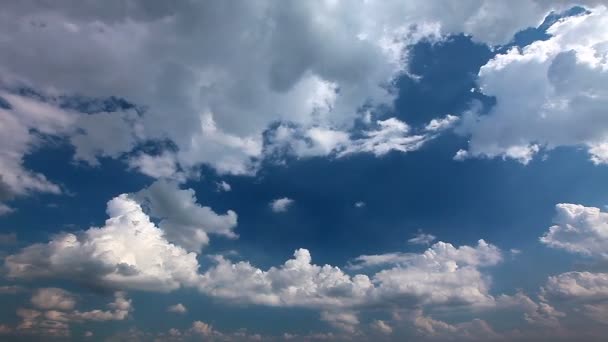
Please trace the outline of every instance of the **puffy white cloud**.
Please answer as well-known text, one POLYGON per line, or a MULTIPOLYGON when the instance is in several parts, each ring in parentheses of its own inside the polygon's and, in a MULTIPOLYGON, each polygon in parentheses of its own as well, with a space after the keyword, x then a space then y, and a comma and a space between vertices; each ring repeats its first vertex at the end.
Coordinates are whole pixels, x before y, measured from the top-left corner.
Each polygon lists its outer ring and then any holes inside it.
POLYGON ((456 303, 476 306, 493 305, 495 300, 489 293, 489 278, 481 273, 478 267, 494 265, 501 260, 500 250, 480 240, 478 247, 463 246, 458 249, 449 244, 439 242, 421 254, 404 254, 381 263, 398 264, 381 270, 370 278, 365 274, 347 275, 339 268, 328 265, 320 266, 312 264, 310 254, 307 250, 301 249, 296 251, 293 258, 280 267, 273 267, 266 271, 253 267, 247 262, 233 263, 221 257, 216 258, 217 265, 213 267, 203 274, 199 287, 204 293, 238 302, 262 304, 276 306, 300 306, 325 309, 330 313, 343 314, 343 310, 335 311, 340 308, 351 308, 372 305, 402 302, 406 305, 424 304, 449 305, 456 303))
POLYGON ((227 192, 231 191, 231 189, 232 189, 230 184, 224 181, 223 181, 216 183, 218 191, 222 191, 227 192))
POLYGON ((75 297, 68 292, 62 289, 56 288, 42 288, 37 290, 31 299, 32 304, 37 308, 42 309, 48 309, 69 310, 73 309, 76 303, 75 297))
POLYGON ((541 242, 551 247, 566 250, 570 252, 603 259, 608 258, 608 213, 601 212, 599 208, 582 206, 582 205, 562 203, 556 205, 556 216, 554 219, 555 225, 551 226, 548 231, 540 238, 541 242))
POLYGON ((114 301, 108 304, 109 310, 102 310, 96 309, 89 311, 85 311, 73 310, 76 303, 75 297, 65 290, 54 288, 48 288, 44 289, 39 289, 30 300, 38 309, 29 309, 21 308, 17 310, 17 315, 22 319, 16 329, 19 334, 29 334, 45 336, 62 337, 70 337, 70 324, 75 323, 81 323, 87 321, 94 321, 98 322, 116 320, 123 320, 127 318, 132 309, 131 300, 127 299, 122 291, 114 294, 114 301))
POLYGON ((608 299, 608 273, 577 272, 573 271, 549 277, 543 289, 546 297, 554 297, 568 299, 591 299, 604 298, 608 299))
POLYGON ((139 192, 133 197, 149 210, 149 215, 160 220, 159 226, 163 231, 168 241, 184 248, 189 251, 200 252, 203 247, 208 244, 209 240, 208 234, 214 234, 236 239, 237 235, 233 231, 237 224, 237 214, 231 210, 222 215, 215 213, 211 208, 199 205, 193 189, 180 189, 177 183, 163 180, 159 180, 139 192))
POLYGON ((72 279, 95 286, 160 291, 168 291, 196 282, 198 269, 196 255, 168 242, 164 236, 163 231, 154 225, 138 203, 127 195, 123 194, 109 201, 107 207, 108 219, 103 227, 93 227, 80 233, 66 233, 57 235, 48 244, 35 244, 22 249, 19 253, 6 257, 5 262, 9 277, 20 278, 55 277, 72 279))
POLYGON ((180 181, 185 180, 185 174, 181 171, 180 171, 174 154, 167 152, 165 152, 159 155, 151 155, 143 153, 134 156, 129 159, 128 163, 131 168, 136 169, 143 174, 156 179, 174 179, 180 181))
POLYGON ((274 200, 270 202, 270 206, 272 210, 273 211, 278 213, 281 212, 286 212, 290 206, 294 203, 294 200, 286 197, 282 197, 284 198, 279 198, 274 200))
POLYGON ((183 304, 179 303, 178 304, 172 305, 167 308, 167 311, 170 312, 180 314, 185 314, 187 311, 187 309, 183 304))
POLYGON ((462 121, 461 132, 470 136, 468 151, 458 151, 456 159, 481 156, 511 158, 526 164, 541 150, 547 150, 562 146, 580 146, 586 148, 595 164, 605 163, 607 159, 608 123, 605 113, 608 97, 605 85, 608 81, 608 65, 606 61, 608 50, 608 34, 605 29, 608 24, 608 10, 604 4, 595 7, 589 7, 590 13, 562 19, 551 26, 547 32, 553 36, 545 41, 537 41, 523 48, 512 48, 507 52, 496 56, 480 69, 478 84, 484 94, 496 97, 496 104, 487 115, 467 114, 462 121))

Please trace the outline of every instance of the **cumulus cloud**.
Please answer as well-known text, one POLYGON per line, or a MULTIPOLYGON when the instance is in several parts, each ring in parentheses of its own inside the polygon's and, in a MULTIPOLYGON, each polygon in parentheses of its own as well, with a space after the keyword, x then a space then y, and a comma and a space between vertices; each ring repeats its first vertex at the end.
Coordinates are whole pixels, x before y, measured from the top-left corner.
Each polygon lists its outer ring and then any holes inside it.
POLYGON ((581 299, 582 298, 591 299, 604 298, 608 299, 608 273, 602 273, 580 272, 573 271, 549 277, 546 284, 543 289, 546 296, 570 299, 575 298, 581 299))
POLYGON ((562 203, 556 205, 556 216, 554 220, 555 225, 551 226, 548 231, 540 239, 540 241, 550 247, 554 248, 563 249, 570 252, 592 257, 604 259, 608 258, 608 213, 601 212, 600 208, 592 207, 587 207, 575 204, 562 203))
POLYGON ((294 258, 287 261, 281 267, 273 267, 265 271, 256 268, 247 262, 233 263, 221 257, 216 258, 217 264, 202 275, 200 288, 204 293, 238 302, 262 304, 276 306, 300 306, 326 309, 325 311, 334 314, 341 314, 345 311, 334 311, 338 308, 352 308, 362 306, 393 303, 401 301, 407 305, 422 304, 448 305, 456 303, 478 306, 493 305, 494 298, 489 294, 489 278, 481 273, 478 267, 493 265, 501 261, 500 251, 495 247, 480 240, 478 247, 463 246, 459 248, 440 242, 428 249, 425 253, 408 255, 390 262, 396 265, 381 270, 375 274, 371 278, 364 274, 348 275, 337 267, 328 265, 322 266, 314 265, 309 252, 303 248, 294 252, 294 258))
POLYGON ((31 303, 37 308, 42 309, 48 309, 69 310, 73 309, 76 303, 75 297, 68 292, 64 290, 57 288, 43 288, 37 290, 31 299, 31 303))
POLYGON ((197 255, 167 241, 162 230, 154 225, 138 203, 127 195, 123 194, 109 201, 107 207, 108 219, 103 227, 92 227, 80 233, 64 233, 56 236, 46 244, 34 244, 23 249, 16 254, 6 257, 5 262, 9 277, 18 278, 30 278, 49 277, 73 279, 93 286, 160 291, 168 291, 178 288, 184 284, 191 284, 196 281, 198 268, 197 255))
POLYGON ((148 210, 148 214, 152 217, 160 219, 159 227, 164 233, 168 241, 184 248, 189 251, 200 253, 201 249, 210 242, 208 234, 220 235, 230 238, 238 237, 233 231, 237 224, 237 214, 231 210, 222 215, 215 213, 211 208, 199 205, 193 189, 180 189, 177 183, 163 180, 159 180, 137 193, 133 196, 148 210))
MULTIPOLYGON (((255 172, 263 149, 263 132, 274 122, 290 123, 302 129, 313 146, 299 151, 304 154, 325 154, 344 143, 346 134, 363 115, 363 107, 391 106, 395 96, 392 84, 406 69, 405 47, 422 39, 460 33, 470 34, 474 40, 494 45, 508 43, 517 31, 538 24, 550 11, 567 9, 574 3, 594 4, 602 1, 518 1, 515 7, 494 1, 470 0, 447 6, 420 1, 369 1, 353 3, 320 0, 306 3, 277 3, 269 1, 228 5, 221 1, 166 4, 139 0, 130 2, 128 6, 112 5, 102 9, 94 3, 65 0, 43 5, 33 1, 13 2, 5 7, 0 22, 0 77, 4 87, 15 88, 26 86, 54 95, 80 94, 94 98, 122 97, 146 109, 142 116, 130 109, 92 115, 68 116, 72 125, 78 128, 70 138, 75 147, 77 159, 95 165, 100 157, 120 157, 142 141, 170 140, 176 148, 169 154, 130 156, 130 165, 153 177, 173 177, 172 172, 190 171, 205 163, 221 173, 248 174, 255 172), (45 51, 45 58, 31 51, 45 51)), ((366 152, 382 154, 391 149, 409 151, 421 143, 418 136, 405 136, 408 127, 391 119, 378 121, 380 129, 367 132, 367 140, 357 142, 343 153, 366 152)), ((2 163, 10 184, 21 190, 59 192, 57 186, 36 173, 24 170, 18 157, 30 151, 22 139, 15 145, 1 144, 17 154, 2 163)), ((451 117, 430 122, 426 130, 435 131, 450 124, 451 117)), ((6 122, 3 127, 21 128, 20 137, 30 141, 22 123, 6 122)), ((63 134, 62 116, 57 115, 51 134, 63 134)), ((2 115, 7 120, 16 120, 13 116, 2 115)), ((593 145, 596 150, 602 150, 602 145, 593 145)))
POLYGON ((131 300, 127 298, 123 292, 115 292, 113 301, 107 305, 110 310, 104 310, 96 309, 88 311, 83 311, 75 310, 76 301, 75 296, 64 290, 56 288, 45 288, 37 290, 31 300, 36 309, 19 308, 16 315, 21 318, 21 322, 16 326, 16 331, 20 334, 36 335, 58 337, 70 337, 70 325, 73 323, 80 323, 88 321, 100 322, 122 320, 126 319, 132 310, 131 300))
POLYGON ((284 198, 279 198, 274 200, 270 202, 270 206, 272 210, 273 211, 278 213, 281 212, 286 212, 289 208, 294 202, 294 200, 286 197, 282 197, 284 198))
POLYGON ((180 314, 185 314, 187 311, 187 309, 183 304, 179 303, 178 304, 172 305, 167 308, 167 311, 170 312, 180 314))
POLYGON ((537 41, 523 48, 514 47, 507 52, 496 56, 480 69, 478 82, 480 90, 487 95, 496 97, 497 102, 488 115, 477 115, 469 112, 462 121, 461 132, 470 136, 468 149, 457 152, 456 159, 472 157, 498 157, 515 159, 524 164, 528 163, 540 150, 548 150, 561 146, 585 147, 594 163, 603 165, 608 159, 608 124, 605 113, 608 97, 605 85, 608 80, 608 69, 606 61, 608 37, 605 28, 608 23, 608 8, 598 2, 596 7, 590 6, 588 13, 560 20, 547 29, 552 38, 545 41, 537 41))

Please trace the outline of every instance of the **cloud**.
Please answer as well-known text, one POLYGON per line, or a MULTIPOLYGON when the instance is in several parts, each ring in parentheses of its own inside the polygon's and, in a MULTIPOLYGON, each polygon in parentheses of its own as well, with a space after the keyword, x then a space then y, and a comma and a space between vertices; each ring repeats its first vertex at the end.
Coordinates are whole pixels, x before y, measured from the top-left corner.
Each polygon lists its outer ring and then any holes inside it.
POLYGON ((231 185, 228 183, 224 181, 223 181, 216 183, 218 191, 222 191, 227 192, 231 191, 231 185))
POLYGON ((440 242, 434 245, 422 254, 404 255, 397 260, 389 261, 398 264, 379 271, 370 278, 365 274, 347 275, 337 267, 328 265, 320 266, 312 264, 310 253, 304 249, 297 250, 294 254, 294 258, 287 261, 281 266, 264 271, 252 266, 247 262, 232 263, 221 257, 216 258, 216 265, 202 275, 199 287, 201 291, 215 297, 219 297, 242 303, 252 303, 276 306, 299 306, 325 309, 329 312, 342 313, 338 308, 351 308, 370 305, 385 305, 402 301, 407 305, 423 304, 448 305, 456 303, 476 306, 493 305, 493 298, 489 293, 489 278, 481 273, 477 267, 496 265, 501 260, 500 251, 495 247, 480 240, 478 247, 463 246, 459 248, 440 242))
POLYGON ((608 273, 601 273, 579 272, 573 271, 549 277, 543 289, 545 296, 550 297, 555 297, 565 299, 608 299, 608 273))
POLYGON ((524 164, 530 162, 539 151, 553 149, 560 146, 582 147, 587 150, 593 163, 602 165, 608 161, 608 121, 604 115, 608 99, 605 85, 608 79, 605 56, 608 39, 605 28, 608 22, 608 9, 599 2, 588 8, 590 12, 557 21, 547 31, 552 37, 545 41, 537 41, 523 48, 512 47, 508 52, 497 55, 480 69, 478 82, 480 90, 486 95, 496 97, 496 104, 487 115, 467 114, 462 121, 460 132, 470 137, 468 149, 457 152, 456 159, 475 157, 498 157, 514 159, 524 164))
POLYGON ((425 126, 425 130, 431 132, 435 132, 444 130, 452 127, 459 119, 460 118, 454 115, 447 115, 443 118, 439 119, 433 119, 425 126))
MULTIPOLYGON (((8 106, 0 106, 0 145, 4 147, 0 153, 0 202, 12 199, 15 196, 21 196, 36 192, 61 193, 61 188, 47 179, 44 175, 27 170, 23 164, 24 157, 45 143, 44 136, 67 135, 74 123, 77 115, 69 111, 62 110, 50 104, 28 97, 11 94, 0 90, 0 98, 6 102, 8 106)), ((6 213, 10 212, 10 208, 2 204, 2 211, 6 213)))
POLYGON ((415 237, 412 238, 408 240, 408 243, 418 245, 430 245, 436 238, 437 237, 431 234, 426 234, 422 232, 418 232, 415 237))
POLYGON ((548 231, 540 239, 540 241, 550 247, 554 248, 563 249, 569 252, 596 258, 604 259, 608 258, 608 213, 601 212, 599 208, 591 207, 587 207, 575 204, 562 203, 556 205, 556 216, 554 219, 555 225, 551 226, 548 231))
POLYGON ((184 249, 170 243, 165 239, 163 231, 154 225, 138 203, 127 195, 123 194, 109 201, 107 207, 108 219, 103 227, 92 227, 80 233, 63 233, 56 236, 47 244, 35 244, 24 248, 16 254, 6 257, 5 262, 9 277, 18 278, 35 278, 46 277, 71 279, 93 286, 126 289, 135 289, 155 291, 168 291, 176 289, 185 284, 191 284, 197 280, 198 264, 195 253, 189 253, 184 249))
POLYGON ((222 215, 215 213, 211 208, 199 205, 193 189, 180 189, 177 183, 163 180, 158 180, 148 187, 136 193, 133 197, 147 209, 150 216, 160 219, 159 227, 164 233, 167 240, 190 251, 200 253, 201 249, 209 243, 208 233, 231 238, 238 237, 233 231, 237 224, 237 214, 231 210, 222 215))
POLYGON ((74 310, 76 303, 75 296, 64 290, 56 288, 44 288, 38 290, 31 299, 32 304, 38 308, 36 309, 18 308, 17 315, 22 319, 16 328, 16 333, 21 334, 36 335, 58 337, 70 337, 70 325, 73 323, 82 323, 88 321, 93 321, 97 322, 121 320, 126 319, 132 310, 131 300, 127 299, 123 292, 116 292, 114 295, 114 301, 107 305, 110 310, 104 310, 96 309, 89 311, 84 311, 74 310))
POLYGON ((389 325, 385 322, 381 320, 374 320, 372 323, 372 328, 377 331, 383 334, 388 334, 386 335, 392 334, 393 330, 390 325, 389 325))
MULTIPOLYGON (((273 123, 284 122, 300 127, 313 142, 313 148, 300 150, 304 154, 324 154, 342 144, 357 120, 363 118, 363 108, 391 107, 396 94, 392 82, 406 71, 406 47, 423 39, 462 33, 471 35, 474 40, 492 45, 508 43, 518 30, 537 25, 550 11, 567 9, 574 3, 602 3, 598 1, 519 1, 514 8, 494 1, 466 0, 445 9, 445 4, 430 4, 425 1, 389 1, 346 3, 330 1, 285 4, 268 1, 227 5, 221 1, 160 4, 139 0, 131 1, 128 9, 119 5, 101 9, 94 3, 65 0, 44 5, 31 1, 6 5, 0 20, 0 76, 4 86, 13 89, 26 86, 54 96, 79 94, 98 100, 118 96, 138 105, 138 109, 121 107, 114 113, 71 116, 70 125, 78 128, 69 137, 76 150, 75 158, 95 165, 100 157, 120 158, 140 143, 169 140, 176 146, 171 158, 164 152, 156 156, 128 156, 132 166, 151 176, 169 178, 172 171, 190 173, 202 164, 210 166, 220 173, 253 174, 262 156, 264 131, 273 123), (149 166, 153 163, 163 164, 158 171, 149 166), (515 15, 500 15, 515 8, 515 15), (45 51, 44 58, 31 51, 45 51)), ((418 136, 404 137, 405 128, 390 119, 379 121, 380 130, 367 132, 368 139, 357 143, 344 153, 369 152, 380 155, 391 149, 410 150, 419 145, 418 136), (386 130, 391 129, 389 144, 386 130)), ((2 161, 11 185, 22 190, 58 192, 59 188, 39 174, 23 169, 19 157, 32 150, 22 143, 30 139, 21 122, 21 139, 9 163, 2 161), (15 172, 23 176, 17 183, 15 172)), ((435 120, 427 128, 430 132, 444 126, 445 121, 435 120)), ((57 127, 48 133, 63 135, 63 127, 57 127)))
POLYGON ((31 299, 31 303, 38 309, 47 309, 70 310, 74 308, 76 304, 76 299, 68 292, 64 290, 57 288, 42 288, 37 290, 31 299))
POLYGON ((167 308, 167 311, 170 312, 180 314, 185 314, 187 311, 187 309, 183 304, 179 303, 178 304, 172 305, 167 308))
POLYGON ((2 203, 0 203, 0 216, 4 215, 9 214, 15 211, 15 209, 6 205, 2 203))
POLYGON ((294 200, 286 197, 282 197, 284 198, 279 198, 274 200, 270 202, 270 206, 272 210, 273 211, 277 213, 282 212, 286 212, 290 206, 294 203, 294 200))

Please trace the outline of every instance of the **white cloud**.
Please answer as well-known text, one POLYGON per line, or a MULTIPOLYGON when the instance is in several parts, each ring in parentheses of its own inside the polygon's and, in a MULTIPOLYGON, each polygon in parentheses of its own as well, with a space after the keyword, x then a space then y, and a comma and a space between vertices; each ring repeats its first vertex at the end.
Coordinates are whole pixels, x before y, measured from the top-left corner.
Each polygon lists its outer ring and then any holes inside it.
POLYGON ((453 126, 459 119, 460 118, 454 115, 447 115, 443 118, 439 119, 433 119, 425 126, 425 130, 431 132, 435 132, 444 130, 449 128, 453 126))
POLYGON ((393 331, 393 330, 390 325, 389 325, 385 322, 382 320, 374 320, 372 323, 372 328, 380 333, 390 335, 393 331))
POLYGON ((70 328, 70 324, 91 321, 97 322, 123 320, 127 318, 132 309, 131 300, 127 299, 123 292, 116 292, 114 295, 114 301, 108 304, 109 310, 104 310, 96 309, 88 311, 73 310, 76 304, 75 296, 64 290, 56 288, 47 288, 45 289, 39 289, 32 298, 31 301, 37 309, 18 308, 17 315, 22 319, 15 330, 20 334, 25 334, 58 337, 68 337, 71 335, 70 328))
POLYGON ((360 208, 365 207, 366 203, 362 201, 357 201, 359 202, 355 202, 354 205, 356 208, 360 208))
MULTIPOLYGON (((94 164, 99 156, 120 157, 142 141, 170 140, 176 145, 175 164, 166 159, 136 157, 130 164, 153 177, 167 177, 174 170, 183 170, 188 174, 202 164, 209 165, 221 173, 252 174, 262 156, 262 133, 274 122, 288 122, 302 128, 313 145, 298 152, 304 154, 326 154, 342 144, 356 120, 363 117, 362 106, 392 105, 396 92, 391 89, 392 81, 405 71, 407 60, 403 48, 422 39, 453 33, 468 33, 476 40, 494 45, 508 43, 517 31, 538 24, 552 10, 564 10, 578 1, 519 1, 513 6, 494 1, 468 0, 449 5, 424 1, 368 1, 349 3, 322 0, 303 3, 277 3, 269 1, 228 5, 221 1, 162 4, 139 0, 131 1, 127 9, 119 4, 101 7, 94 3, 65 0, 43 5, 28 0, 5 6, 0 19, 0 75, 3 84, 12 87, 26 85, 53 95, 76 94, 98 98, 119 96, 147 109, 141 118, 127 112, 78 116, 72 123, 80 129, 71 139, 76 148, 75 158, 94 164), (148 166, 155 162, 163 164, 158 171, 148 166), (517 9, 516 13, 506 16, 501 14, 517 9)), ((396 127, 393 121, 383 121, 381 130, 369 136, 367 143, 359 142, 347 152, 371 152, 379 155, 390 149, 411 150, 419 144, 416 137, 403 137, 404 127, 396 127), (392 126, 391 143, 381 132, 392 126)), ((23 169, 18 156, 31 151, 22 144, 8 164, 3 160, 11 185, 23 190, 58 192, 58 188, 40 175, 23 169), (19 179, 12 176, 16 172, 24 176, 19 179)), ((427 128, 433 131, 444 126, 442 121, 434 121, 427 128)), ((580 1, 584 3, 602 3, 598 1, 580 1)))
POLYGON ((318 308, 337 314, 345 313, 336 309, 342 308, 393 303, 403 300, 412 304, 448 305, 458 303, 476 306, 493 305, 494 299, 489 293, 489 278, 481 273, 478 267, 494 265, 501 260, 500 251, 495 247, 480 240, 478 247, 463 246, 459 248, 440 242, 428 249, 425 253, 408 255, 390 262, 398 265, 380 270, 370 278, 362 273, 350 277, 340 269, 329 265, 319 266, 312 264, 310 253, 303 249, 295 251, 294 257, 278 268, 273 267, 266 271, 254 267, 246 262, 233 263, 221 257, 216 258, 217 265, 204 273, 199 287, 204 293, 238 302, 262 304, 274 306, 300 306, 318 308))
MULTIPOLYGON (((2 186, 0 200, 10 199, 11 195, 24 195, 34 192, 61 193, 61 188, 47 179, 44 175, 27 170, 23 165, 23 158, 44 143, 44 135, 55 136, 68 134, 76 118, 76 114, 71 112, 62 110, 52 105, 24 96, 15 95, 0 91, 0 96, 10 105, 10 109, 6 109, 0 106, 0 144, 3 148, 0 152, 0 186, 2 186)), ((8 213, 10 208, 6 205, 2 205, 4 213, 8 213)))
POLYGON ((488 115, 467 114, 462 121, 461 132, 470 136, 468 150, 460 152, 456 155, 457 160, 467 157, 493 157, 512 158, 526 165, 539 151, 564 146, 584 147, 589 153, 593 162, 598 164, 605 163, 608 158, 606 146, 608 139, 608 121, 604 115, 608 99, 605 85, 608 81, 608 65, 606 61, 608 34, 605 29, 608 24, 608 9, 604 5, 589 9, 591 13, 563 19, 552 25, 547 32, 553 36, 545 41, 537 41, 521 49, 513 48, 507 52, 496 56, 480 69, 478 84, 484 94, 496 97, 497 102, 488 115))
POLYGON ((412 244, 421 245, 430 245, 436 238, 437 237, 431 234, 427 234, 422 232, 418 232, 415 237, 412 238, 408 240, 408 243, 412 244))
POLYGON ((294 203, 294 200, 286 197, 282 197, 284 198, 279 198, 274 200, 270 202, 270 206, 272 210, 273 211, 278 213, 281 212, 286 212, 290 206, 294 203))
POLYGON ((608 258, 608 213, 601 212, 599 208, 582 206, 582 205, 562 203, 556 205, 556 216, 554 219, 555 225, 550 227, 548 231, 539 240, 550 247, 562 249, 570 252, 603 259, 608 258))
POLYGON ((159 226, 163 231, 168 241, 184 248, 189 251, 200 253, 201 249, 208 244, 209 240, 208 234, 220 235, 230 238, 238 237, 233 231, 237 224, 237 214, 231 210, 222 215, 215 213, 211 208, 199 205, 193 189, 180 189, 177 183, 163 180, 159 180, 135 194, 134 198, 148 210, 150 216, 161 220, 159 226))
POLYGON ((76 303, 75 297, 66 291, 58 288, 42 288, 37 290, 31 299, 32 304, 37 308, 42 309, 48 309, 69 310, 73 309, 76 303))
POLYGON ((578 299, 608 299, 608 273, 575 272, 573 271, 549 277, 543 289, 545 296, 569 299, 575 298, 578 299))
POLYGON ((216 183, 218 191, 222 191, 227 192, 231 191, 232 189, 230 184, 224 181, 223 181, 216 183))
POLYGON ((405 123, 395 118, 391 118, 386 120, 377 121, 378 128, 364 132, 365 137, 360 139, 354 140, 342 151, 337 155, 341 157, 354 153, 360 153, 362 152, 371 153, 377 156, 381 156, 391 151, 409 152, 418 149, 427 141, 427 135, 411 135, 409 126, 405 123))
POLYGON ((178 304, 172 305, 167 308, 167 311, 170 312, 180 314, 185 314, 187 311, 187 309, 183 304, 179 303, 178 304))
POLYGON ((164 237, 164 233, 151 222, 138 203, 125 194, 109 200, 107 208, 108 218, 102 228, 93 227, 80 233, 65 233, 57 235, 48 244, 35 244, 22 249, 19 253, 6 257, 5 262, 9 277, 20 278, 52 277, 65 278, 104 287, 161 291, 168 291, 196 282, 198 266, 196 255, 168 242, 164 237))
POLYGON ((169 152, 165 152, 159 155, 151 155, 143 153, 137 155, 130 158, 128 162, 130 168, 136 169, 143 174, 156 179, 174 179, 180 181, 185 180, 185 174, 179 170, 175 155, 169 152))

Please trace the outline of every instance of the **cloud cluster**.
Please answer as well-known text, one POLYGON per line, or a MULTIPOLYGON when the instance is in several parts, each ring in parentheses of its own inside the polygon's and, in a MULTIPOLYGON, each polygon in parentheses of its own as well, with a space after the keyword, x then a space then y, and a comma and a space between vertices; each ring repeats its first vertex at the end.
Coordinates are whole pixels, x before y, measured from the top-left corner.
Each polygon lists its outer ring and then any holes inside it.
POLYGON ((496 97, 496 104, 487 115, 467 114, 460 131, 470 136, 468 149, 459 151, 455 158, 462 159, 469 157, 495 157, 510 158, 526 164, 539 152, 562 146, 582 147, 587 150, 592 161, 597 164, 608 163, 608 121, 605 114, 608 98, 605 85, 608 81, 608 65, 606 59, 608 52, 608 35, 605 28, 608 23, 608 8, 600 2, 587 8, 590 12, 556 21, 548 30, 551 38, 545 41, 537 41, 523 48, 514 47, 505 53, 497 55, 480 69, 478 82, 480 90, 486 95, 496 97))
POLYGON ((66 337, 70 336, 70 324, 88 321, 102 322, 103 321, 118 321, 126 319, 132 310, 131 300, 128 299, 123 292, 116 292, 114 295, 114 301, 108 304, 109 310, 104 310, 96 309, 88 311, 83 311, 75 310, 76 301, 76 297, 70 293, 64 290, 56 288, 41 288, 36 291, 30 300, 35 309, 21 308, 17 310, 17 315, 22 319, 15 331, 20 334, 27 334, 57 337, 66 337))
MULTIPOLYGON (((3 89, 31 88, 50 95, 44 102, 4 93, 2 104, 3 149, 1 174, 14 192, 40 191, 58 193, 61 189, 39 173, 23 169, 22 159, 40 141, 31 129, 46 135, 67 136, 75 149, 75 159, 97 166, 99 157, 119 158, 144 142, 170 141, 173 147, 154 154, 141 152, 127 155, 129 166, 153 177, 182 180, 204 163, 221 173, 252 174, 264 156, 264 132, 275 122, 290 123, 302 131, 307 143, 294 149, 298 155, 326 155, 334 151, 344 154, 368 152, 380 155, 390 150, 409 151, 417 148, 427 139, 417 134, 409 135, 409 126, 393 118, 377 120, 378 129, 365 130, 363 141, 347 138, 357 120, 367 121, 369 112, 381 106, 390 107, 394 99, 393 81, 406 70, 405 47, 422 39, 461 33, 470 34, 474 40, 492 45, 508 43, 517 31, 536 25, 552 10, 564 10, 575 4, 594 6, 602 1, 517 1, 517 6, 508 6, 495 1, 469 0, 450 5, 420 1, 368 1, 352 3, 318 0, 303 4, 266 2, 227 4, 221 1, 189 2, 170 4, 137 0, 101 8, 94 3, 65 0, 42 4, 34 1, 9 2, 0 17, 0 84, 3 89), (116 106, 112 111, 99 106, 94 113, 79 115, 63 108, 79 109, 84 104, 73 99, 59 106, 49 99, 77 94, 98 100, 118 95, 145 110, 116 106)), ((583 37, 595 37, 575 46, 576 56, 565 52, 557 55, 555 84, 565 84, 557 76, 587 71, 601 83, 601 59, 583 59, 583 48, 601 50, 594 30, 583 28, 583 37), (572 57, 585 63, 572 64, 572 57)), ((578 25, 559 25, 551 29, 560 52, 572 48, 568 36, 579 36, 578 25)), ((492 71, 513 53, 487 65, 480 75, 487 93, 503 97, 494 90, 492 71)), ((497 154, 476 146, 485 145, 478 129, 472 128, 471 154, 497 154)), ((454 115, 432 121, 425 127, 429 133, 453 124, 454 115)), ((602 159, 602 139, 586 140, 598 161, 602 159)), ((528 159, 526 150, 510 147, 519 158, 528 159)), ((595 93, 598 89, 587 82, 574 84, 595 93)), ((595 22, 584 27, 602 27, 601 19, 595 22)), ((585 107, 590 114, 599 104, 585 107)), ((558 90, 569 100, 568 90, 558 90)))
MULTIPOLYGON (((601 212, 599 208, 591 207, 586 207, 582 205, 561 203, 556 205, 557 214, 554 220, 556 224, 550 228, 539 240, 550 247, 561 249, 597 260, 605 260, 608 254, 606 247, 606 239, 608 235, 608 214, 601 212)), ((565 305, 578 311, 595 321, 608 324, 608 272, 571 271, 549 277, 541 290, 543 299, 553 303, 565 305)))
POLYGON ((184 284, 193 284, 197 280, 198 264, 195 253, 189 253, 183 248, 170 243, 164 236, 164 232, 153 224, 137 202, 124 193, 109 201, 107 207, 108 219, 103 227, 93 227, 81 233, 69 233, 59 234, 46 244, 34 244, 23 249, 17 254, 8 256, 5 261, 9 277, 20 278, 49 277, 74 279, 92 286, 100 286, 123 289, 137 289, 155 291, 168 291, 178 288, 184 284))

